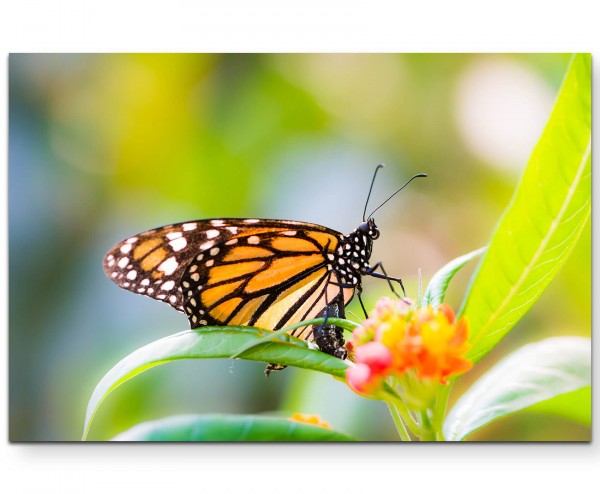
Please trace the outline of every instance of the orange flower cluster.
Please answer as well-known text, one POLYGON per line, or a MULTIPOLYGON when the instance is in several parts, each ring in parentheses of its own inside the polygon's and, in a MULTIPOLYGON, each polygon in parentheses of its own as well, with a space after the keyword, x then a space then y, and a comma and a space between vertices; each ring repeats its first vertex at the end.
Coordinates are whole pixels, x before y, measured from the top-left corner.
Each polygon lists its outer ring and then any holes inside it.
POLYGON ((368 394, 378 389, 384 378, 390 375, 400 375, 414 370, 418 379, 446 383, 449 376, 465 372, 472 367, 472 362, 463 357, 470 347, 467 341, 468 333, 468 325, 464 317, 456 322, 454 312, 448 305, 442 305, 436 310, 431 306, 415 309, 409 299, 394 301, 387 297, 379 300, 373 313, 360 328, 354 330, 352 338, 348 345, 357 365, 348 369, 346 376, 349 386, 357 392, 368 394))
POLYGON ((294 413, 288 420, 318 426, 327 429, 332 429, 329 423, 321 419, 319 415, 305 414, 298 413, 294 413))

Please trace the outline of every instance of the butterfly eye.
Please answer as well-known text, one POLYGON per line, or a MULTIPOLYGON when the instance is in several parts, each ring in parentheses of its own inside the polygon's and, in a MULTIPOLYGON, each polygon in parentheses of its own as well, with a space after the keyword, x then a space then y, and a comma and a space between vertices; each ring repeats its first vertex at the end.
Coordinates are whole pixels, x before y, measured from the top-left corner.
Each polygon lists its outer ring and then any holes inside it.
POLYGON ((357 231, 358 231, 363 234, 367 235, 368 234, 370 235, 371 228, 369 224, 367 222, 363 222, 358 226, 357 231))
POLYGON ((380 237, 380 233, 378 229, 375 228, 374 230, 370 230, 369 233, 370 237, 374 240, 378 239, 380 237))

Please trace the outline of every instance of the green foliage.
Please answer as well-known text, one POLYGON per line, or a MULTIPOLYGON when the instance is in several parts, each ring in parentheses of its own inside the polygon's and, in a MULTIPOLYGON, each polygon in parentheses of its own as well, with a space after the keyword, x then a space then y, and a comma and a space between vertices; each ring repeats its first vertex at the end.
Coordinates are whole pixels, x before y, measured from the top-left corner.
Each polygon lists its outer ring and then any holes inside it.
POLYGON ((446 440, 461 440, 477 429, 494 420, 563 394, 591 386, 591 342, 588 338, 570 337, 555 337, 524 346, 501 361, 482 377, 461 397, 447 416, 443 426, 443 433, 446 440))
POLYGON ((476 363, 504 337, 537 300, 557 273, 568 257, 589 217, 591 208, 591 63, 589 54, 574 55, 553 111, 541 138, 535 148, 519 185, 492 238, 487 251, 478 268, 460 314, 468 317, 471 325, 471 341, 473 345, 469 355, 476 363))
POLYGON ((207 327, 200 330, 187 330, 155 341, 135 351, 116 364, 102 379, 96 387, 89 401, 86 413, 83 438, 87 437, 92 420, 99 406, 109 393, 128 380, 145 371, 156 366, 182 359, 217 358, 232 358, 242 352, 245 359, 266 362, 271 362, 324 372, 343 379, 348 363, 318 350, 310 349, 308 343, 285 334, 277 335, 282 339, 274 341, 265 338, 274 332, 248 327, 232 327, 207 327))
POLYGON ((574 391, 558 395, 550 399, 537 403, 522 411, 526 413, 549 415, 557 416, 580 424, 587 427, 591 426, 592 397, 591 386, 585 386, 574 391))
POLYGON ((350 436, 318 426, 298 422, 280 418, 245 415, 184 415, 169 417, 154 421, 139 424, 113 438, 113 441, 215 441, 223 442, 232 441, 238 442, 247 441, 265 442, 282 441, 356 441, 350 436))
POLYGON ((467 263, 484 252, 486 248, 481 248, 452 260, 435 273, 427 287, 423 299, 422 305, 430 305, 436 308, 443 302, 448 285, 456 273, 467 263))

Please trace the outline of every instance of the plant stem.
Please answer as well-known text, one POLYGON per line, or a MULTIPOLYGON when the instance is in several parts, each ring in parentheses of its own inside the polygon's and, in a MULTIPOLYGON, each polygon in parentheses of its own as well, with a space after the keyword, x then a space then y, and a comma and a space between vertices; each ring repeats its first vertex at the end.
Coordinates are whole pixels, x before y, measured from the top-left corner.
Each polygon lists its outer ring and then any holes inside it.
POLYGON ((447 385, 442 387, 437 396, 433 412, 432 423, 433 430, 435 431, 435 439, 438 441, 444 441, 442 429, 446 413, 447 405, 449 397, 454 381, 452 381, 447 385))
POLYGON ((422 423, 420 438, 421 441, 435 441, 436 435, 429 417, 426 409, 425 411, 421 411, 421 425, 422 423))
POLYGON ((382 399, 387 403, 390 408, 390 410, 394 409, 400 416, 402 420, 403 424, 407 425, 409 429, 414 435, 419 436, 420 425, 414 420, 409 411, 403 401, 399 398, 388 392, 383 391, 380 397, 382 399))
POLYGON ((402 441, 411 441, 410 436, 402 419, 399 412, 394 403, 386 402, 390 411, 392 417, 398 433, 402 441))

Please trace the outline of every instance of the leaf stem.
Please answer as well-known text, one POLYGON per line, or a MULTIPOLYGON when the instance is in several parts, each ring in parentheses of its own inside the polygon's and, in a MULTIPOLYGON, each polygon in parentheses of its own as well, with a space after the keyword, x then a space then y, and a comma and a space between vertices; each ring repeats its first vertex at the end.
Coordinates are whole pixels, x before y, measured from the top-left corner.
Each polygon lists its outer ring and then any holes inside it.
POLYGON ((395 403, 393 403, 386 401, 388 407, 398 433, 402 441, 408 441, 408 442, 412 441, 400 414, 397 408, 395 403))
POLYGON ((421 420, 421 424, 422 424, 421 428, 420 441, 435 441, 436 435, 430 418, 428 414, 428 410, 423 410, 420 412, 421 420))
POLYGON ((402 399, 396 396, 388 391, 382 390, 379 397, 387 403, 390 408, 390 411, 393 405, 395 411, 401 416, 403 423, 407 425, 409 429, 415 436, 419 435, 420 428, 420 424, 415 421, 402 399))
POLYGON ((449 397, 454 381, 454 380, 447 385, 441 388, 436 398, 436 402, 433 410, 432 425, 433 429, 435 432, 435 439, 438 441, 445 441, 442 431, 449 397))

